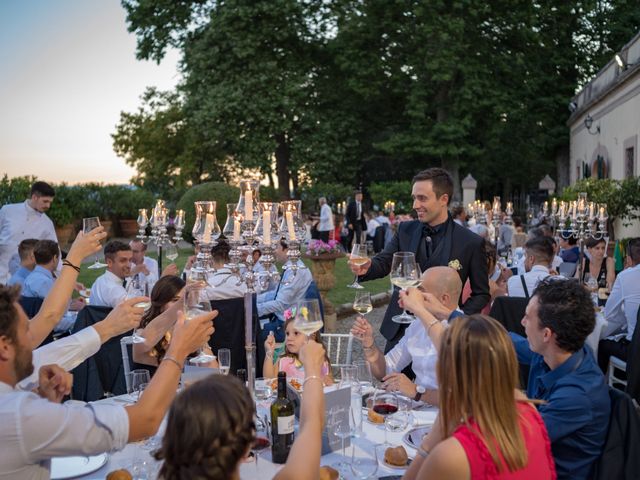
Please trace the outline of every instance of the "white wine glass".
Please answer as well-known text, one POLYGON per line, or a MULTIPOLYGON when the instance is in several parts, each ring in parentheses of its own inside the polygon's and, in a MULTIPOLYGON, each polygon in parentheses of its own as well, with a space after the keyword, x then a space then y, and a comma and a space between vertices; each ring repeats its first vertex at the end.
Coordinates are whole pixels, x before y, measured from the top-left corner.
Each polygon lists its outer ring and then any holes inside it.
MULTIPOLYGON (((189 321, 196 317, 208 312, 212 311, 211 304, 206 295, 205 290, 194 285, 186 287, 184 298, 184 308, 185 320, 189 321)), ((215 356, 211 354, 205 353, 204 349, 208 344, 204 344, 198 351, 198 355, 190 359, 190 363, 198 364, 203 363, 208 363, 214 360, 215 356)))
POLYGON ((299 302, 297 306, 293 325, 296 330, 308 336, 319 330, 323 327, 323 320, 320 311, 319 303, 317 299, 310 299, 299 302))
POLYGON ((346 460, 346 453, 345 440, 353 435, 349 417, 350 413, 350 408, 344 407, 334 407, 329 410, 328 426, 328 430, 330 434, 341 439, 342 455, 342 460, 333 464, 332 467, 339 471, 345 477, 349 468, 349 464, 346 460))
MULTIPOLYGON (((126 289, 126 295, 127 299, 139 297, 149 297, 149 287, 147 281, 141 281, 139 275, 136 274, 128 281, 126 289)), ((143 343, 147 340, 141 335, 142 329, 137 328, 133 330, 132 341, 134 343, 143 343)), ((150 308, 151 304, 150 300, 146 300, 134 304, 134 307, 146 310, 150 308)))
MULTIPOLYGON (((350 262, 358 266, 364 265, 368 260, 367 254, 368 252, 366 244, 362 244, 354 243, 352 249, 350 256, 350 262)), ((354 282, 346 287, 357 289, 363 289, 364 287, 358 283, 358 275, 355 275, 354 282)))
MULTIPOLYGON (((83 219, 83 233, 87 234, 97 227, 101 226, 100 222, 99 217, 88 217, 83 219)), ((94 257, 94 263, 87 268, 92 269, 96 269, 105 268, 107 265, 99 261, 97 254, 94 257)))
POLYGON ((352 451, 352 455, 350 467, 352 472, 357 479, 366 480, 364 479, 375 478, 374 476, 377 472, 378 468, 378 445, 373 448, 365 450, 357 453, 355 447, 352 451))
POLYGON ((224 348, 220 348, 217 353, 219 368, 220 372, 225 375, 229 374, 231 362, 231 353, 230 349, 224 348))
POLYGON ((135 369, 129 373, 131 381, 130 382, 130 394, 135 394, 138 400, 144 389, 143 386, 146 386, 150 381, 150 374, 148 370, 142 369, 135 369))
POLYGON ((165 256, 169 261, 173 262, 178 258, 179 254, 176 245, 170 244, 165 247, 165 256))
MULTIPOLYGON (((390 275, 391 284, 405 291, 411 287, 416 287, 420 285, 421 272, 416 262, 414 253, 410 252, 395 252, 393 257, 390 275)), ((405 310, 401 314, 393 316, 392 320, 397 323, 404 324, 410 323, 416 319, 405 310)))
POLYGON ((360 314, 364 316, 372 311, 373 307, 370 292, 366 291, 359 291, 356 292, 353 304, 353 309, 360 314))

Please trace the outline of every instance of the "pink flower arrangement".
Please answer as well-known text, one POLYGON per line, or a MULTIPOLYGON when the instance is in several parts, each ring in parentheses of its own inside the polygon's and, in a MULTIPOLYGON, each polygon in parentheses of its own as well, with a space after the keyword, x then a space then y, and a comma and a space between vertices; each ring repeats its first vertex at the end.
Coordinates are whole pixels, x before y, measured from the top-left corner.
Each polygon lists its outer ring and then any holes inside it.
POLYGON ((334 240, 329 240, 328 244, 320 240, 310 240, 307 246, 307 253, 311 255, 317 255, 331 253, 342 253, 343 251, 341 245, 338 241, 334 240))

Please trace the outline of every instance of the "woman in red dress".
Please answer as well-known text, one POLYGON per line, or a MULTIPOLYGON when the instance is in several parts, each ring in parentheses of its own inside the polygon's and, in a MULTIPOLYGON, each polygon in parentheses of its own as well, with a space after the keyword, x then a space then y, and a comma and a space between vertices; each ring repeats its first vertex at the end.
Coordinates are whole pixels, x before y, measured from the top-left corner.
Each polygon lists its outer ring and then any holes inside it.
POLYGON ((543 480, 556 478, 555 466, 545 425, 533 404, 518 389, 518 366, 515 351, 505 329, 495 319, 482 315, 473 315, 468 317, 459 317, 445 330, 438 359, 437 372, 439 384, 440 413, 430 434, 425 437, 419 450, 404 478, 461 480, 476 479, 520 479, 543 480))

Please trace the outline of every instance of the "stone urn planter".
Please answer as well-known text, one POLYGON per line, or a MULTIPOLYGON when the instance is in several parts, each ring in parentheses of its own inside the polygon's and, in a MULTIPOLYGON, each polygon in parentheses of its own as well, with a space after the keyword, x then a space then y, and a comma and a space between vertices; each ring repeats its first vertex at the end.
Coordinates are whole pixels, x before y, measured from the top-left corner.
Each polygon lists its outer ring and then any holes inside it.
POLYGON ((55 229, 56 234, 60 247, 64 247, 73 242, 74 238, 75 231, 75 227, 73 223, 71 223, 60 227, 56 226, 55 229))
POLYGON ((334 272, 336 259, 344 257, 345 253, 325 253, 316 255, 310 254, 304 254, 304 258, 311 260, 311 267, 312 275, 320 293, 322 299, 324 310, 324 324, 326 332, 335 332, 336 328, 337 317, 335 308, 329 300, 327 296, 329 291, 335 287, 336 280, 334 272))
POLYGON ((119 223, 120 235, 125 238, 135 238, 138 233, 138 225, 136 219, 119 219, 119 223))

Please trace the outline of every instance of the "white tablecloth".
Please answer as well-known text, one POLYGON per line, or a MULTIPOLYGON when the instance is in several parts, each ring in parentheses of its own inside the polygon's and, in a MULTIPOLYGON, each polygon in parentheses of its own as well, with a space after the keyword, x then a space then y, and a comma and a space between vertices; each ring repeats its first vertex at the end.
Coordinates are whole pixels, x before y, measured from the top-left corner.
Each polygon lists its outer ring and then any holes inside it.
MULTIPOLYGON (((107 463, 100 469, 95 472, 78 478, 97 480, 103 480, 109 472, 119 469, 126 469, 133 473, 137 471, 144 471, 147 476, 142 475, 136 478, 144 478, 155 479, 161 463, 152 458, 150 451, 143 448, 144 441, 139 443, 129 444, 121 451, 112 453, 107 463)), ((364 414, 363 433, 361 437, 352 439, 352 446, 346 448, 346 460, 340 452, 334 452, 321 457, 321 465, 331 465, 342 460, 351 462, 352 448, 356 449, 356 456, 371 455, 374 445, 384 444, 384 426, 372 424, 366 420, 366 414, 364 414)), ((240 466, 240 478, 244 480, 272 478, 282 466, 272 463, 270 450, 266 449, 260 455, 257 462, 245 463, 240 466)), ((410 458, 414 457, 416 452, 402 441, 402 437, 409 429, 419 425, 432 424, 437 414, 437 408, 430 408, 412 412, 413 422, 405 431, 396 433, 388 432, 387 437, 389 443, 394 446, 401 445, 405 447, 410 458)), ((376 477, 391 475, 402 475, 405 469, 391 469, 380 463, 376 477)), ((349 474, 345 479, 357 478, 349 474)), ((113 401, 111 398, 104 401, 113 401)))

